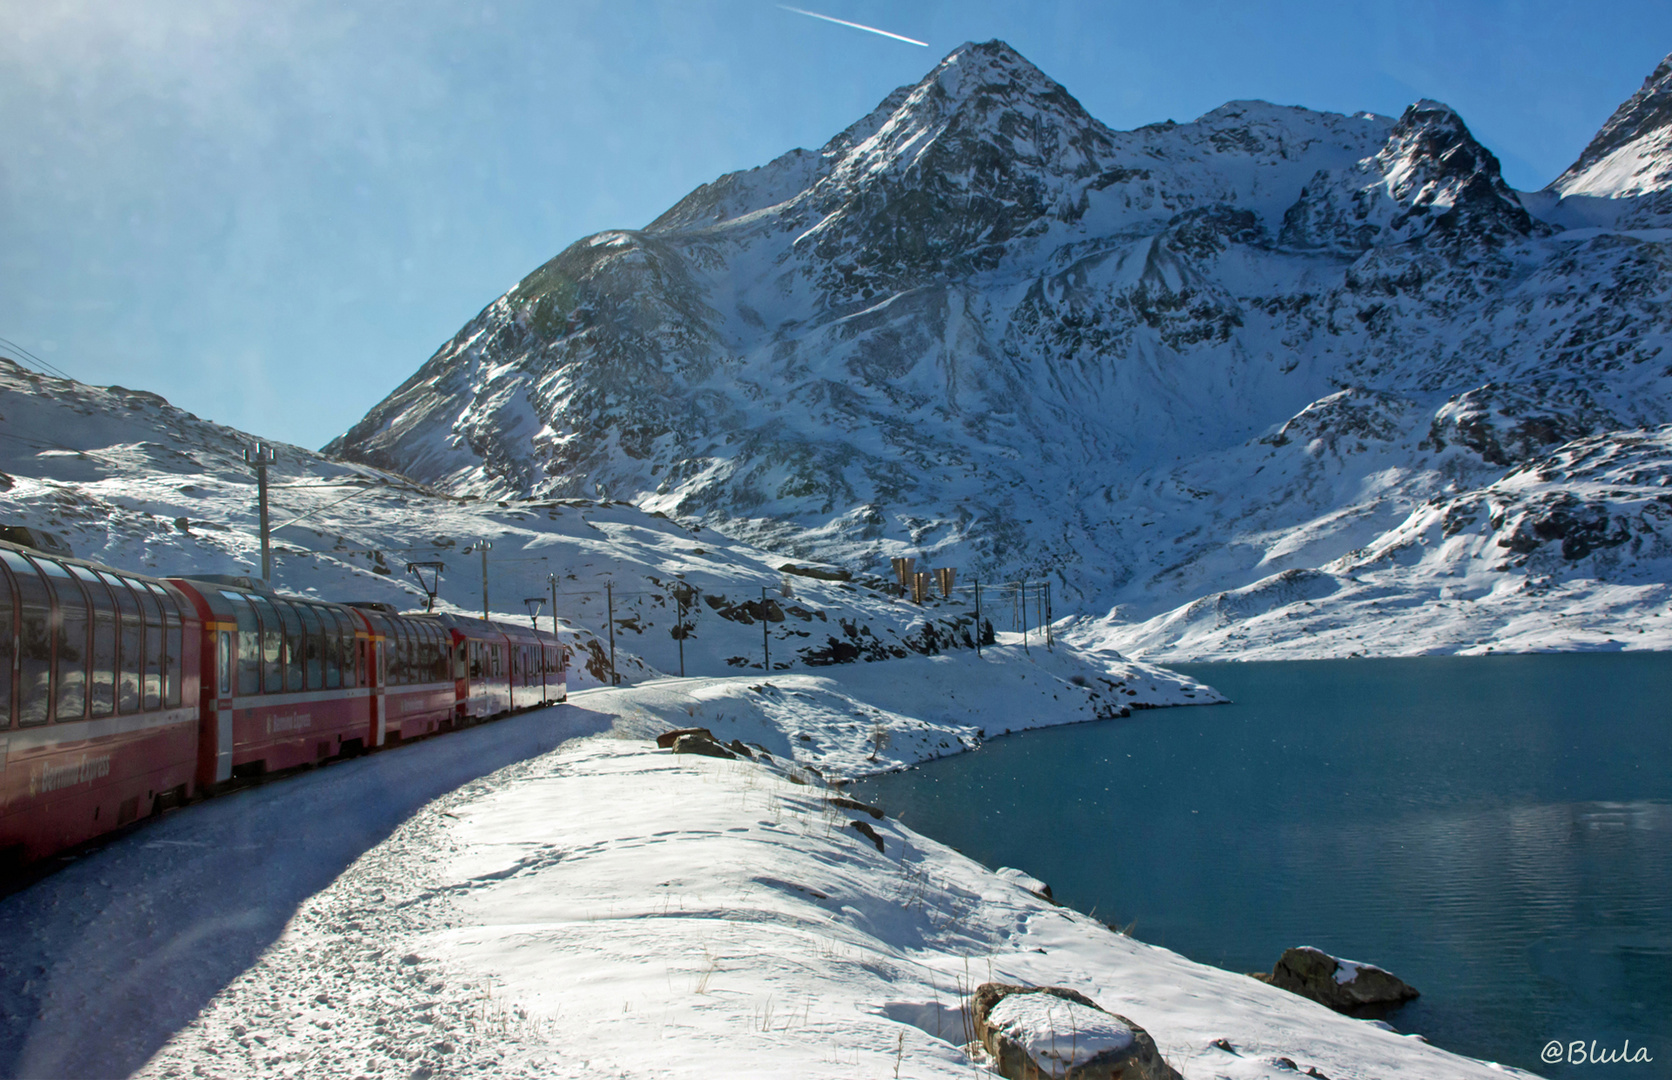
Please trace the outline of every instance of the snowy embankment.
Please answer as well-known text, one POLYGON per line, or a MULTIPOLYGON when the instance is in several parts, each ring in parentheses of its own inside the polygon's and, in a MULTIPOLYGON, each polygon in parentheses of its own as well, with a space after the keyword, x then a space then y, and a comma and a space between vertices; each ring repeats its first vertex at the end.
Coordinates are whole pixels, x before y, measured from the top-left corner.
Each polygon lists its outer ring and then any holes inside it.
MULTIPOLYGON (((1014 642, 986 652, 848 666, 829 674, 671 680, 575 693, 571 703, 186 808, 0 904, 9 925, 29 928, 0 946, 13 1025, 0 1069, 17 1075, 270 1076, 971 1076, 962 999, 980 981, 1068 985, 1143 1026, 1186 1077, 1281 1077, 1311 1068, 1328 1077, 1485 1077, 1504 1073, 1116 933, 1089 917, 1045 903, 999 875, 889 819, 839 805, 825 780, 956 751, 1004 730, 1091 719, 1116 698, 1146 706, 1213 702, 1218 695, 1186 678, 1140 665, 1094 668, 1067 651, 1024 653, 1014 642), (654 750, 650 735, 694 723, 766 749, 756 760, 717 760, 654 750)), ((1136 723, 1190 723, 1189 710, 1139 714, 1136 723)))

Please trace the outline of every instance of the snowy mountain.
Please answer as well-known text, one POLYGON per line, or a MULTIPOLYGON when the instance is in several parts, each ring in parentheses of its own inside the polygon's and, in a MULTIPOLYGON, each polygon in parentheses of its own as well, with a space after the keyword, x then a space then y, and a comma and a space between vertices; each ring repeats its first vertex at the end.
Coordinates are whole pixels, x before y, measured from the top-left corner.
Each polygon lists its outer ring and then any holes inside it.
MULTIPOLYGON (((1547 190, 1568 202, 1597 201, 1624 209, 1615 220, 1636 225, 1672 225, 1672 56, 1656 67, 1640 90, 1618 108, 1579 157, 1547 190)), ((1594 214, 1599 208, 1593 205, 1587 209, 1594 214)))
MULTIPOLYGON (((526 619, 525 598, 544 598, 538 624, 548 627, 554 587, 562 634, 580 650, 569 683, 574 688, 607 681, 612 608, 618 672, 626 682, 665 673, 715 676, 761 672, 769 651, 772 672, 967 650, 974 646, 974 599, 967 588, 919 605, 893 595, 880 582, 828 566, 792 562, 704 529, 621 503, 601 500, 486 500, 440 493, 396 475, 281 444, 267 444, 276 453, 270 474, 275 585, 281 590, 332 600, 376 600, 410 611, 423 608, 424 596, 407 563, 443 562, 438 608, 470 614, 483 610, 482 560, 468 548, 488 540, 488 603, 497 618, 526 619)), ((80 557, 165 576, 260 572, 256 481, 243 455, 256 439, 175 408, 156 394, 40 376, 0 359, 0 522, 59 533, 80 557)), ((1067 698, 1081 700, 1089 716, 1125 715, 1132 702, 1152 703, 1147 691, 1124 693, 1141 666, 1080 657, 1081 683, 1062 683, 1067 698)), ((990 639, 1028 646, 1001 618, 990 639)), ((1174 686, 1178 677, 1157 675, 1157 685, 1174 686)))
MULTIPOLYGON (((874 573, 906 553, 989 580, 1047 576, 1081 612, 1136 625, 1196 600, 1388 546, 1433 500, 1484 499, 1518 467, 1586 441, 1655 448, 1672 414, 1668 185, 1672 71, 1665 63, 1545 193, 1516 193, 1454 110, 1421 100, 1396 119, 1235 101, 1190 122, 1111 131, 1006 44, 966 45, 814 153, 802 150, 700 187, 644 229, 605 232, 575 243, 486 309, 327 451, 409 476, 457 496, 620 499, 781 553, 874 573)), ((1543 576, 1583 591, 1614 588, 1620 567, 1559 553, 1543 576)), ((1425 606, 1469 563, 1428 560, 1404 577, 1405 603, 1425 606)), ((1631 580, 1672 580, 1651 542, 1631 580)), ((1554 620, 1522 643, 1573 644, 1554 620)), ((1186 655, 1178 639, 1145 635, 1154 654, 1186 655)), ((1421 638, 1383 643, 1398 652, 1451 646, 1421 638)), ((1526 566, 1502 566, 1506 581, 1530 581, 1526 566)))

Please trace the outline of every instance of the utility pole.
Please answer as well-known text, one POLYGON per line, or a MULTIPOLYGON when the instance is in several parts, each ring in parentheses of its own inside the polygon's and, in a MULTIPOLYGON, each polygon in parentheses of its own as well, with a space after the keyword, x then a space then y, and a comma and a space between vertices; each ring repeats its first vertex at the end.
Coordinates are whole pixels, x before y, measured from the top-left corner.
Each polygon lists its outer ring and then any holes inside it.
POLYGON ((528 611, 531 622, 531 629, 535 632, 538 661, 542 676, 542 704, 548 700, 547 687, 545 649, 544 644, 538 641, 537 634, 538 630, 537 623, 538 612, 545 602, 545 597, 524 598, 525 607, 528 611))
POLYGON ((976 639, 977 656, 981 657, 982 641, 984 634, 982 624, 981 597, 979 579, 977 576, 974 580, 976 639))
POLYGON ((766 589, 763 585, 761 592, 761 617, 763 629, 763 668, 768 677, 771 671, 770 662, 769 627, 767 616, 767 602, 766 589))
POLYGON ((613 580, 606 579, 606 589, 608 616, 608 627, 611 686, 619 685, 619 679, 616 671, 613 605, 613 580))
POLYGON ((487 552, 494 546, 487 540, 478 540, 475 544, 466 547, 462 552, 467 554, 476 551, 480 552, 482 565, 482 581, 483 615, 484 621, 489 621, 489 604, 488 581, 487 552))
POLYGON ((1025 590, 1025 581, 1019 581, 1016 586, 1016 592, 1014 598, 1020 621, 1024 648, 1024 652, 1031 655, 1028 645, 1028 629, 1027 600, 1025 590))
POLYGON ((685 620, 685 616, 690 597, 690 586, 681 583, 674 586, 672 590, 676 601, 677 619, 673 635, 678 643, 678 650, 681 678, 685 677, 685 672, 683 644, 687 631, 685 620))
POLYGON ((259 529, 261 556, 261 576, 264 581, 271 585, 271 556, 268 493, 268 465, 275 462, 275 454, 271 448, 258 442, 252 450, 247 447, 244 451, 245 462, 255 467, 258 489, 259 529))
MULTIPOLYGON (((550 590, 553 613, 553 637, 557 639, 558 631, 558 620, 556 599, 557 595, 556 587, 557 579, 555 574, 548 574, 548 582, 550 590)), ((560 666, 565 669, 565 681, 567 677, 564 653, 565 648, 559 639, 555 647, 560 666)))

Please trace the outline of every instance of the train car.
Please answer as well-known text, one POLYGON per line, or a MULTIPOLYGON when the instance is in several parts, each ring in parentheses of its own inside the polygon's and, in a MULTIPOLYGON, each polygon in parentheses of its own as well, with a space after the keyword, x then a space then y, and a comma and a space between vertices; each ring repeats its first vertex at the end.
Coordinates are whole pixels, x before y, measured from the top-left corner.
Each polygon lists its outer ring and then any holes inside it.
POLYGON ((553 635, 508 624, 449 614, 428 616, 449 631, 453 644, 459 725, 479 722, 508 712, 566 700, 566 683, 563 645, 553 635))
POLYGON ((454 727, 458 716, 459 690, 454 674, 454 647, 449 631, 432 616, 401 615, 387 604, 357 603, 351 605, 384 642, 383 709, 385 734, 374 745, 383 745, 421 737, 454 727))
POLYGON ((554 635, 519 626, 448 615, 403 615, 382 604, 343 605, 277 594, 262 583, 242 577, 152 578, 73 558, 65 548, 30 538, 19 544, 0 539, 0 869, 43 858, 198 795, 212 794, 232 781, 314 764, 566 698, 566 651, 554 635))
POLYGON ((171 582, 194 606, 204 637, 200 650, 204 691, 199 702, 200 726, 198 785, 203 788, 350 755, 381 744, 383 733, 383 635, 359 612, 345 606, 205 580, 176 579, 171 582))
POLYGON ((0 863, 22 864, 80 843, 188 798, 194 792, 198 758, 201 619, 190 599, 171 583, 22 545, 0 542, 0 863))
POLYGON ((508 654, 507 673, 512 711, 533 708, 566 700, 566 676, 563 659, 563 647, 552 634, 512 624, 497 624, 505 634, 508 654))

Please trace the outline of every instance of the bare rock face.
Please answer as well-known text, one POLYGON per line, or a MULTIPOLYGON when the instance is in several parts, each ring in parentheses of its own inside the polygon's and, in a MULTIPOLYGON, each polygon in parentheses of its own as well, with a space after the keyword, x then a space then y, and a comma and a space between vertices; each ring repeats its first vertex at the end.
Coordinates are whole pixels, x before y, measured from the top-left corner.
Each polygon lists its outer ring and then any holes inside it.
POLYGON ((1315 948, 1305 946, 1287 949, 1269 975, 1257 972, 1254 977, 1277 987, 1311 999, 1339 1012, 1350 1013, 1364 1006, 1399 1004, 1420 996, 1418 991, 1392 974, 1376 966, 1336 958, 1315 948))
POLYGON ((1025 987, 987 982, 976 989, 971 1005, 976 1036, 997 1064, 998 1074, 1011 1080, 1181 1080, 1180 1075, 1163 1060, 1150 1035, 1127 1018, 1107 1012, 1080 992, 1060 987, 1025 987))
POLYGON ((671 748, 675 754, 693 754, 733 760, 738 756, 711 737, 701 734, 682 734, 675 739, 671 748))
POLYGON ((674 729, 663 733, 657 737, 656 744, 659 749, 672 749, 679 737, 689 735, 700 736, 710 741, 715 741, 712 732, 704 727, 687 727, 689 728, 674 729))

